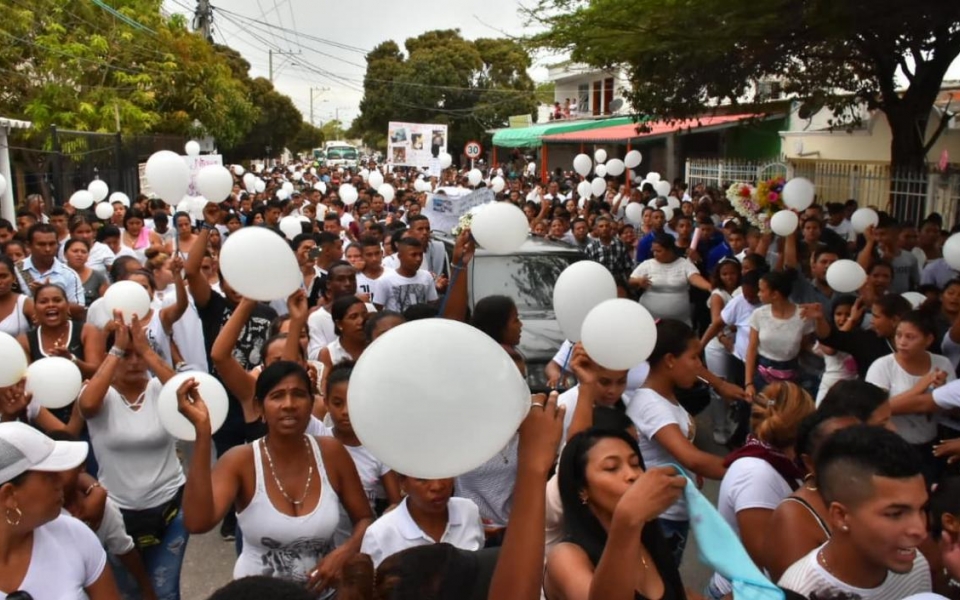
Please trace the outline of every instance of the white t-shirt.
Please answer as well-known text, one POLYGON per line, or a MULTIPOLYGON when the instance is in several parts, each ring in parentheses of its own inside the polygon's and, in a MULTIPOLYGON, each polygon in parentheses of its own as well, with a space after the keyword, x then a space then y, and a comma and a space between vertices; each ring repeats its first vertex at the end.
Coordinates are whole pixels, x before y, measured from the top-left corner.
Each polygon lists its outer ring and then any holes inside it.
MULTIPOLYGON (((960 380, 955 380, 936 389, 931 393, 935 404, 944 411, 951 411, 956 409, 960 409, 960 380)), ((938 422, 953 430, 960 430, 960 420, 950 417, 943 413, 935 415, 938 422)))
POLYGON ((640 298, 640 303, 657 319, 674 319, 690 323, 689 278, 700 272, 687 258, 679 258, 666 264, 653 259, 646 260, 639 264, 631 274, 630 278, 647 277, 651 283, 640 298))
MULTIPOLYGON (((678 461, 653 437, 662 429, 670 425, 678 425, 683 435, 692 442, 695 436, 695 426, 692 418, 682 406, 674 403, 649 388, 641 388, 633 396, 627 406, 627 414, 636 426, 639 433, 638 443, 645 466, 649 468, 667 465, 678 461)), ((688 520, 686 501, 682 497, 659 516, 663 518, 678 521, 688 520)))
POLYGON ((406 309, 415 305, 436 301, 438 297, 433 277, 426 271, 420 270, 412 277, 406 277, 397 272, 387 273, 375 282, 374 295, 379 299, 378 303, 386 309, 402 313, 406 309))
POLYGON ((321 349, 337 338, 332 316, 325 308, 321 307, 309 315, 307 323, 309 336, 307 354, 308 359, 317 360, 321 349))
POLYGON ((854 598, 860 600, 899 600, 911 595, 931 591, 932 584, 929 566, 922 553, 917 552, 912 570, 905 574, 888 573, 886 580, 877 588, 867 589, 853 587, 837 579, 819 564, 817 556, 822 547, 814 550, 791 566, 779 580, 778 586, 788 589, 808 597, 815 592, 824 597, 837 597, 854 598))
POLYGON ((96 415, 87 419, 92 445, 99 462, 98 478, 108 491, 109 495, 121 509, 143 510, 160 506, 174 498, 185 479, 176 452, 176 441, 161 424, 158 411, 159 396, 162 386, 158 378, 151 378, 147 385, 140 410, 133 411, 117 390, 111 386, 106 392, 102 407, 96 415))
POLYGON ((751 316, 757 307, 749 302, 741 295, 736 295, 726 304, 721 313, 721 318, 727 325, 736 327, 736 334, 733 354, 740 360, 745 360, 747 350, 749 345, 751 316))
POLYGON ((812 321, 801 318, 799 306, 795 306, 793 315, 786 319, 777 318, 772 315, 772 309, 770 305, 764 305, 753 311, 750 320, 750 328, 759 332, 759 341, 758 354, 770 360, 781 362, 786 362, 796 359, 800 352, 804 336, 813 333, 816 324, 812 321))
MULTIPOLYGON (((896 362, 895 355, 891 354, 877 359, 868 369, 866 381, 886 390, 892 398, 912 388, 921 377, 909 374, 896 362)), ((892 419, 897 431, 904 439, 912 444, 926 444, 937 437, 937 426, 933 415, 925 414, 894 415, 892 419)), ((947 381, 953 381, 956 377, 952 366, 947 358, 930 353, 931 361, 931 369, 940 369, 946 372, 947 381)))
POLYGON ((97 537, 107 552, 112 555, 119 556, 127 553, 134 549, 134 542, 131 536, 126 531, 122 515, 115 502, 108 497, 106 501, 103 518, 96 532, 97 537))
MULTIPOLYGON (((62 515, 54 520, 35 529, 30 563, 25 576, 17 590, 27 592, 36 600, 79 600, 88 598, 83 590, 97 582, 103 572, 106 564, 106 554, 96 536, 85 524, 69 515, 62 515)), ((0 600, 5 600, 12 590, 0 590, 0 600)))
MULTIPOLYGON (((579 393, 579 384, 558 395, 558 407, 565 407, 566 411, 564 416, 563 431, 561 442, 562 447, 567 439, 569 428, 572 422, 573 415, 578 405, 579 393)), ((620 398, 627 407, 634 397, 626 392, 620 398)))
MULTIPOLYGON (((721 481, 717 506, 721 515, 739 537, 740 535, 736 514, 741 511, 752 509, 767 509, 773 511, 781 501, 792 493, 790 486, 778 472, 767 462, 759 458, 743 457, 733 462, 721 481)), ((733 590, 729 581, 715 572, 712 581, 715 587, 725 595, 733 590)))
POLYGON ((850 221, 845 218, 840 224, 835 226, 826 221, 827 228, 832 230, 847 242, 855 243, 857 240, 857 235, 850 221))
POLYGON ((369 294, 369 301, 375 304, 382 304, 379 300, 375 293, 376 283, 389 273, 394 272, 394 269, 383 268, 385 269, 378 278, 374 279, 367 276, 362 272, 358 272, 356 276, 357 284, 357 293, 369 294))
MULTIPOLYGON (((372 455, 364 446, 352 446, 344 445, 353 460, 371 509, 374 510, 377 498, 386 496, 381 480, 382 476, 388 473, 391 469, 372 455)), ((340 520, 335 535, 335 545, 340 546, 352 535, 353 524, 342 502, 339 509, 340 513, 340 520)))
POLYGON ((474 502, 465 498, 451 497, 448 502, 448 525, 440 540, 431 539, 416 523, 411 516, 407 507, 408 499, 404 499, 394 510, 382 516, 367 529, 364 535, 360 551, 372 558, 374 566, 378 566, 384 559, 404 549, 438 543, 448 543, 459 549, 473 551, 481 549, 485 542, 485 536, 478 508, 474 502))

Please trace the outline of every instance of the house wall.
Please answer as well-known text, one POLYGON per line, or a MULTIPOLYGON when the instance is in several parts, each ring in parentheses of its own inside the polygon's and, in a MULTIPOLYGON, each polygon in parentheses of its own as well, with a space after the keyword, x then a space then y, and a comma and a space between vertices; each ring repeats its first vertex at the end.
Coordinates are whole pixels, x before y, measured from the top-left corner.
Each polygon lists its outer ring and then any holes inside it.
MULTIPOLYGON (((890 162, 890 148, 892 136, 889 125, 884 114, 876 111, 867 120, 864 127, 850 132, 839 130, 816 130, 812 127, 804 131, 780 131, 782 153, 788 160, 809 159, 886 163, 890 162)), ((946 129, 927 155, 928 162, 936 163, 945 149, 948 153, 952 161, 956 161, 960 154, 960 129, 946 129)), ((931 136, 939 123, 939 112, 933 111, 927 127, 927 136, 931 136)), ((825 119, 829 118, 829 111, 820 111, 826 115, 815 115, 814 121, 825 126, 825 119)))
POLYGON ((630 110, 626 101, 620 111, 603 111, 603 105, 605 97, 611 100, 623 96, 623 91, 628 85, 625 72, 608 72, 593 70, 581 65, 572 64, 558 66, 550 68, 548 78, 555 83, 555 92, 554 101, 560 103, 562 107, 567 99, 578 99, 578 113, 587 116, 594 116, 595 100, 595 91, 599 91, 600 101, 598 114, 629 114, 630 110), (613 85, 608 89, 609 78, 613 78, 613 85))

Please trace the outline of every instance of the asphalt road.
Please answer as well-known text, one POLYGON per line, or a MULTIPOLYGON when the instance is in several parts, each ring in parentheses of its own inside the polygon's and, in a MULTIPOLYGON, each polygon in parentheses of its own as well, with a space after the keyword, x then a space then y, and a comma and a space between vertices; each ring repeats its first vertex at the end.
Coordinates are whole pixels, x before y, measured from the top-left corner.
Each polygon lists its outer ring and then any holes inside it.
MULTIPOLYGON (((217 589, 230 581, 236 556, 234 543, 223 541, 219 535, 219 527, 207 534, 192 536, 189 541, 181 577, 181 595, 184 600, 205 600, 217 589)), ((684 554, 684 558, 681 570, 682 579, 686 587, 699 591, 703 590, 713 571, 699 563, 695 537, 691 536, 684 554)), ((697 444, 700 448, 719 454, 725 454, 727 449, 717 446, 712 439, 712 428, 708 417, 703 413, 697 420, 697 444)), ((717 499, 719 482, 707 480, 703 489, 704 494, 715 503, 717 499)))

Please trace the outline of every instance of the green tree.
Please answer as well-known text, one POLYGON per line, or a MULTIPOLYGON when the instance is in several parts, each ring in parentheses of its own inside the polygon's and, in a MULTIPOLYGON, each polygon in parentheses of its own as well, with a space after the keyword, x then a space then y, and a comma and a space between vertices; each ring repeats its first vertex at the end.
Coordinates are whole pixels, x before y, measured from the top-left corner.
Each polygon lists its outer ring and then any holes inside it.
POLYGON ((395 121, 447 124, 450 128, 449 147, 455 150, 471 139, 483 139, 487 129, 506 126, 509 115, 535 114, 537 105, 533 82, 528 73, 532 61, 524 48, 513 40, 493 39, 465 40, 458 30, 438 30, 405 40, 406 57, 394 41, 385 41, 368 54, 361 114, 354 122, 350 133, 372 147, 385 148, 388 122, 395 121))
POLYGON ((288 145, 288 148, 293 152, 309 152, 314 149, 322 146, 326 138, 323 130, 305 122, 302 125, 298 133, 288 145))
POLYGON ((290 98, 276 91, 269 80, 261 76, 251 81, 249 90, 259 112, 259 116, 242 142, 224 152, 226 159, 234 161, 271 156, 279 156, 282 151, 293 143, 304 124, 302 115, 290 98))
POLYGON ((948 67, 960 53, 960 3, 937 0, 919 0, 907 3, 891 0, 837 0, 817 3, 800 0, 705 0, 676 2, 657 0, 542 0, 528 15, 545 26, 545 31, 528 40, 533 47, 570 52, 574 60, 598 67, 627 66, 632 87, 627 93, 635 110, 671 120, 701 115, 709 102, 721 100, 748 104, 762 99, 755 82, 774 79, 805 102, 804 114, 826 106, 837 116, 832 125, 840 128, 856 122, 863 106, 884 112, 892 130, 891 161, 893 168, 918 168, 924 165, 927 152, 947 124, 940 123, 933 136, 926 135, 931 111, 948 67))

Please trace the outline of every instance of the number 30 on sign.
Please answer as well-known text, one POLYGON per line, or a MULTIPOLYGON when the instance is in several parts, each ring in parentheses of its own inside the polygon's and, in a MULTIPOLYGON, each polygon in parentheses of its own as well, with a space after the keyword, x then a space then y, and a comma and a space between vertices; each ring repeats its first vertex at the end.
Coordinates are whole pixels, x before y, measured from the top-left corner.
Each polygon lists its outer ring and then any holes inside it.
POLYGON ((482 147, 479 142, 474 141, 470 141, 465 144, 464 151, 464 155, 468 158, 473 160, 479 158, 482 154, 482 147))

